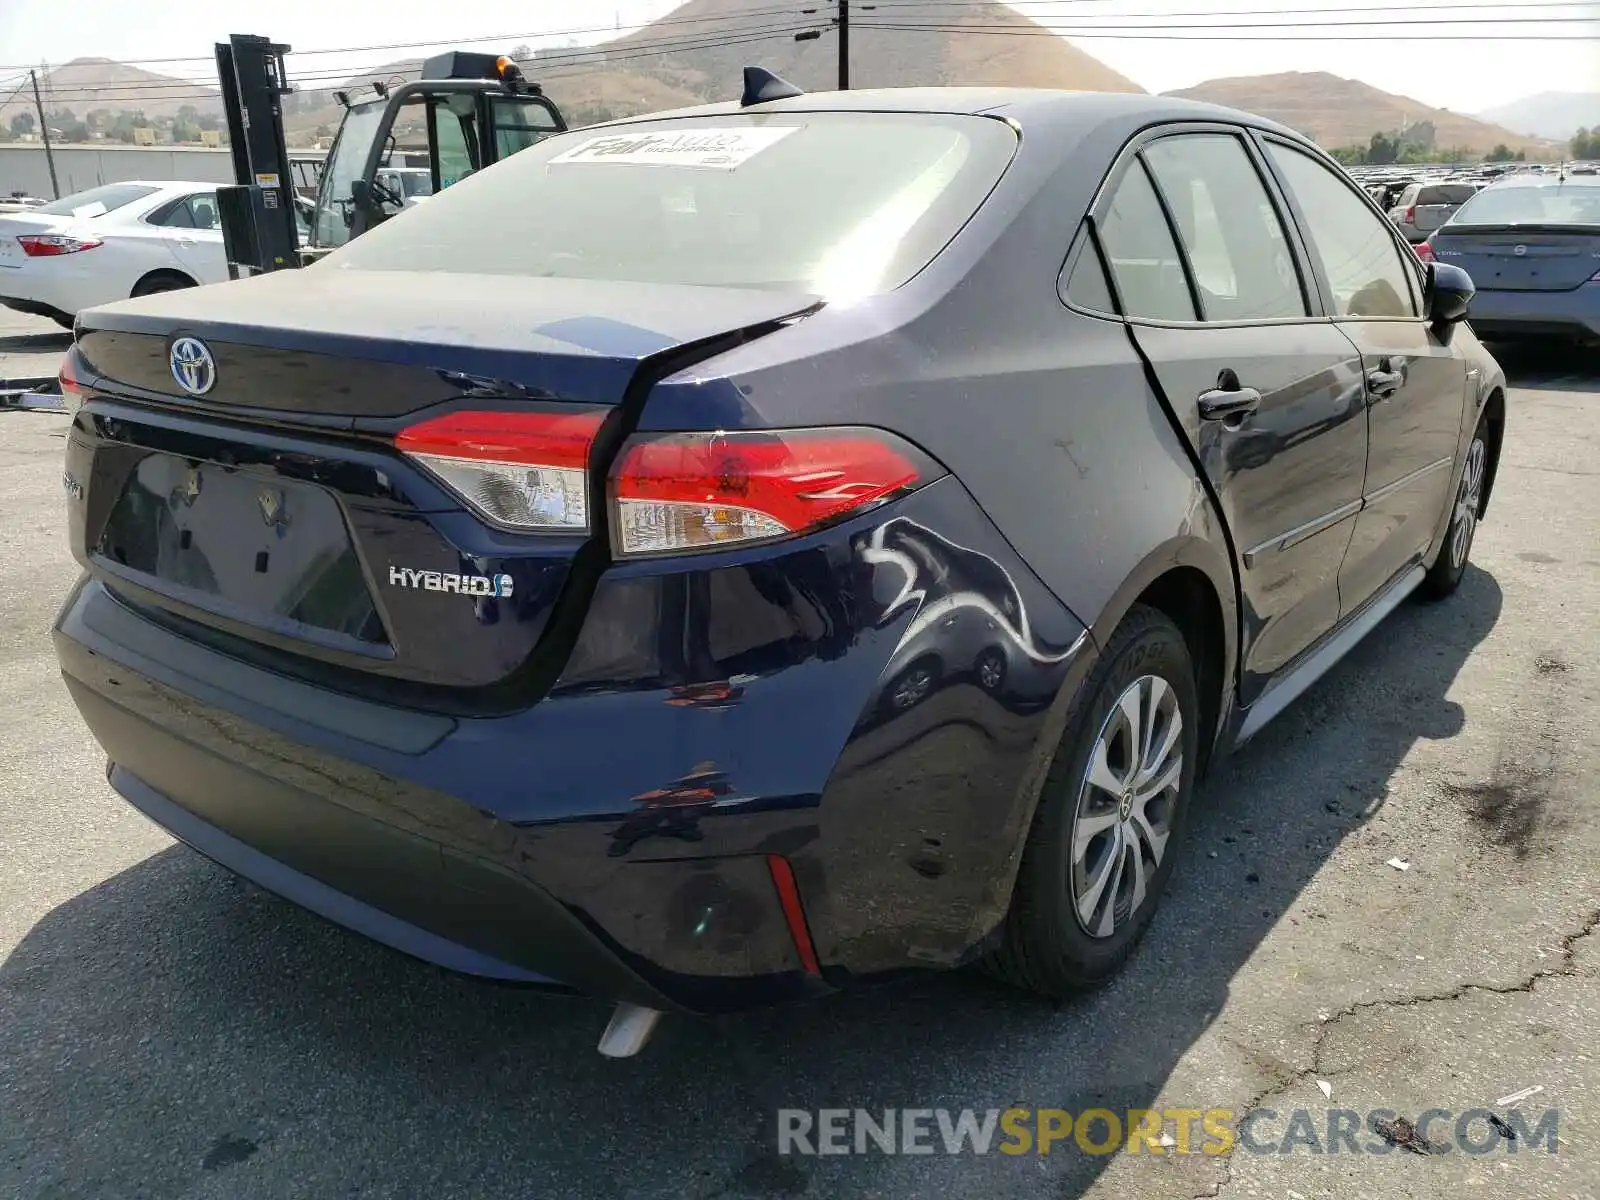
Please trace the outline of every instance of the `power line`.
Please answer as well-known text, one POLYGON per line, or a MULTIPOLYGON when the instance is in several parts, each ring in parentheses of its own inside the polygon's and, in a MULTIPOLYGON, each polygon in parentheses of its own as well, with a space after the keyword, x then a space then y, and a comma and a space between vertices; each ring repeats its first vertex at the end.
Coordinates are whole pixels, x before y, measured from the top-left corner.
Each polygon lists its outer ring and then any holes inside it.
MULTIPOLYGON (((646 44, 637 44, 622 52, 608 52, 603 62, 588 64, 568 61, 586 57, 589 52, 575 50, 570 53, 536 60, 540 66, 548 65, 556 69, 549 72, 540 71, 533 79, 538 82, 598 73, 615 63, 787 38, 808 27, 803 25, 761 27, 732 37, 724 35, 673 38, 646 44)), ((112 101, 133 102, 143 100, 166 104, 192 100, 218 100, 219 92, 203 89, 198 83, 152 84, 144 87, 108 85, 106 89, 87 89, 75 94, 58 97, 58 102, 97 105, 112 101)), ((343 83, 368 77, 380 77, 375 73, 339 73, 322 76, 296 76, 289 80, 295 83, 343 83)), ((313 91, 333 90, 328 87, 316 87, 313 91)))
MULTIPOLYGON (((485 42, 517 42, 526 40, 610 34, 613 41, 619 40, 615 24, 580 28, 498 33, 409 42, 321 48, 293 51, 293 57, 302 57, 398 50, 416 50, 485 42)), ((637 27, 641 30, 667 26, 740 22, 752 17, 784 16, 793 19, 798 15, 798 5, 785 4, 741 10, 734 13, 702 17, 668 17, 637 27)), ((139 66, 213 62, 211 55, 111 60, 122 66, 139 66)), ((28 69, 28 64, 0 64, 0 70, 28 69)))
MULTIPOLYGON (((595 47, 566 48, 529 60, 536 68, 559 67, 575 60, 586 60, 598 53, 605 54, 605 63, 743 43, 746 37, 788 36, 807 27, 792 20, 788 23, 751 26, 726 34, 703 31, 693 34, 674 34, 659 38, 635 40, 622 50, 602 51, 595 47)), ((150 98, 162 102, 181 99, 218 99, 220 93, 195 80, 158 80, 107 84, 102 87, 74 85, 62 89, 62 96, 80 103, 104 99, 150 98)), ((341 84, 354 80, 384 77, 381 71, 321 70, 290 76, 288 82, 298 84, 341 84)))
MULTIPOLYGON (((1370 37, 1345 34, 1319 35, 1278 32, 1283 30, 1334 29, 1363 26, 1407 27, 1437 22, 1371 22, 1287 23, 1256 22, 1183 25, 1166 22, 1156 25, 1112 26, 1051 26, 1032 29, 1015 27, 956 24, 918 24, 860 20, 858 28, 986 36, 1093 38, 1138 40, 1253 41, 1374 41, 1386 38, 1407 41, 1579 41, 1600 40, 1600 35, 1568 32, 1543 34, 1490 33, 1464 34, 1430 31, 1407 35, 1380 31, 1370 37), (1225 37, 1196 37, 1194 31, 1202 32, 1223 30, 1225 37), (1237 31, 1255 31, 1269 34, 1263 37, 1241 37, 1237 31), (1153 33, 1149 30, 1182 30, 1186 33, 1153 33)), ((1505 24, 1537 24, 1537 21, 1509 20, 1505 24)), ((1589 19, 1565 18, 1574 21, 1589 19)))

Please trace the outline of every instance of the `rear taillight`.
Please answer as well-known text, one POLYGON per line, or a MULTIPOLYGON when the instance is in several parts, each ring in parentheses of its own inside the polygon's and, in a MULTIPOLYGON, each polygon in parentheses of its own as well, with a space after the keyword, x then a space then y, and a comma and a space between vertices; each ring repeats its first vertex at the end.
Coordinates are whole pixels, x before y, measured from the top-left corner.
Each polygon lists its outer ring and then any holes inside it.
POLYGON ((1411 224, 1415 224, 1416 210, 1416 206, 1412 205, 1407 208, 1403 216, 1404 223, 1411 224))
POLYGON ((866 427, 745 432, 713 432, 637 435, 624 446, 611 473, 610 485, 615 551, 624 556, 691 551, 792 536, 829 524, 906 493, 941 473, 925 455, 892 435, 866 427))
POLYGON ((396 448, 422 465, 483 516, 500 525, 517 530, 565 532, 582 532, 588 530, 587 471, 590 449, 607 410, 582 410, 574 412, 518 412, 458 411, 411 426, 396 436, 396 448))
POLYGON ((1413 248, 1418 258, 1425 263, 1436 262, 1436 257, 1431 245, 1427 242, 1415 244, 1413 248))
POLYGON ((79 382, 73 360, 75 355, 70 351, 63 356, 58 375, 58 386, 68 413, 75 413, 87 397, 88 390, 79 382))
POLYGON ((46 257, 66 255, 96 248, 104 244, 98 239, 83 239, 62 235, 19 235, 16 239, 23 249, 25 254, 30 257, 46 257))

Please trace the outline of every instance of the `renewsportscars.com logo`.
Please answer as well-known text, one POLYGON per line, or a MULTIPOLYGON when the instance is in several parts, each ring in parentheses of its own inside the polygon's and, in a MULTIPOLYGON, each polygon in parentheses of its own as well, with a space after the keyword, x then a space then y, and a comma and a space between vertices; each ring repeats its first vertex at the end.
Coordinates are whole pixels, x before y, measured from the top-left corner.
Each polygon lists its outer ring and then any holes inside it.
POLYGON ((503 574, 488 576, 419 570, 391 565, 389 569, 389 584, 394 586, 479 597, 509 598, 513 593, 513 581, 511 575, 503 574))
POLYGON ((1424 1110, 1412 1120, 1392 1110, 1332 1108, 1320 1113, 1309 1110, 1167 1108, 1162 1110, 1089 1108, 1077 1113, 1061 1109, 1012 1107, 1007 1109, 781 1109, 776 1113, 779 1155, 959 1155, 1072 1153, 1224 1156, 1238 1149, 1256 1155, 1323 1154, 1381 1155, 1402 1151, 1429 1155, 1558 1152, 1559 1109, 1530 1114, 1514 1108, 1500 1114, 1488 1108, 1424 1110))

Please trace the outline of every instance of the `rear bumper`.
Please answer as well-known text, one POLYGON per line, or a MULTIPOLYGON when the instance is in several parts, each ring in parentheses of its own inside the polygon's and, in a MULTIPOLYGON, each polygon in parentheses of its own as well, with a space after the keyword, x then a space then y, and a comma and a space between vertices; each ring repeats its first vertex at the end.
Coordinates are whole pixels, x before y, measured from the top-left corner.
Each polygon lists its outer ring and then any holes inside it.
POLYGON ((969 960, 1001 919, 1064 697, 1093 660, 1083 628, 1025 571, 961 487, 947 479, 878 514, 799 542, 665 573, 659 563, 617 568, 602 581, 561 682, 535 707, 512 716, 471 718, 392 708, 259 668, 159 624, 91 578, 69 597, 54 634, 68 690, 111 761, 111 783, 136 807, 212 859, 321 915, 412 955, 460 972, 578 990, 658 1008, 711 1012, 820 994, 853 978, 969 960), (991 614, 1021 613, 1029 645, 1007 645, 1000 676, 970 622, 946 623, 952 602, 991 614), (953 554, 936 572, 965 586, 929 621, 901 605, 921 560, 953 554), (775 854, 791 864, 820 971, 809 971, 768 865, 775 854), (908 664, 940 661, 936 686, 909 709, 886 702, 908 664))
POLYGON ((1591 282, 1572 290, 1555 292, 1479 290, 1474 297, 1469 318, 1473 329, 1482 336, 1536 336, 1600 337, 1600 283, 1591 282))

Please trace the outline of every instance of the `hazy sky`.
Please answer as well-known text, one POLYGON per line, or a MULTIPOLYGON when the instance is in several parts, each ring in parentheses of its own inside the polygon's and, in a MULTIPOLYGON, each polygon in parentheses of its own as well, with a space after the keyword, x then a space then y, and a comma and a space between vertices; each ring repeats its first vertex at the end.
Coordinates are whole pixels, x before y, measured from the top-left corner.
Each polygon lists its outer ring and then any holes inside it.
MULTIPOLYGON (((1471 112, 1539 91, 1600 91, 1600 0, 1565 0, 1557 3, 1420 0, 1386 6, 1366 0, 1014 0, 1012 7, 1043 23, 1073 27, 1075 44, 1153 92, 1185 87, 1208 78, 1299 70, 1329 71, 1457 111, 1471 112), (1174 24, 1247 24, 1294 23, 1299 29, 1166 30, 1174 38, 1082 36, 1101 26, 1135 24, 1157 34, 1174 24), (1430 24, 1357 26, 1351 21, 1423 20, 1430 24), (1504 24, 1513 19, 1564 18, 1560 23, 1504 24)), ((590 42, 615 25, 632 26, 671 11, 674 0, 484 0, 462 5, 339 3, 328 0, 162 0, 0 0, 0 87, 17 75, 17 66, 95 55, 129 61, 198 56, 187 63, 148 63, 149 69, 201 78, 211 76, 210 43, 231 32, 267 33, 307 51, 427 41, 465 46, 472 37, 493 37, 492 49, 566 35, 590 42)), ((404 49, 291 56, 291 75, 348 72, 406 56, 404 49)), ((770 29, 805 7, 827 7, 832 0, 742 0, 753 13, 740 21, 770 29)), ((889 19, 896 0, 881 0, 877 13, 859 12, 859 20, 889 19)), ((970 6, 960 0, 943 5, 955 21, 970 6)))

